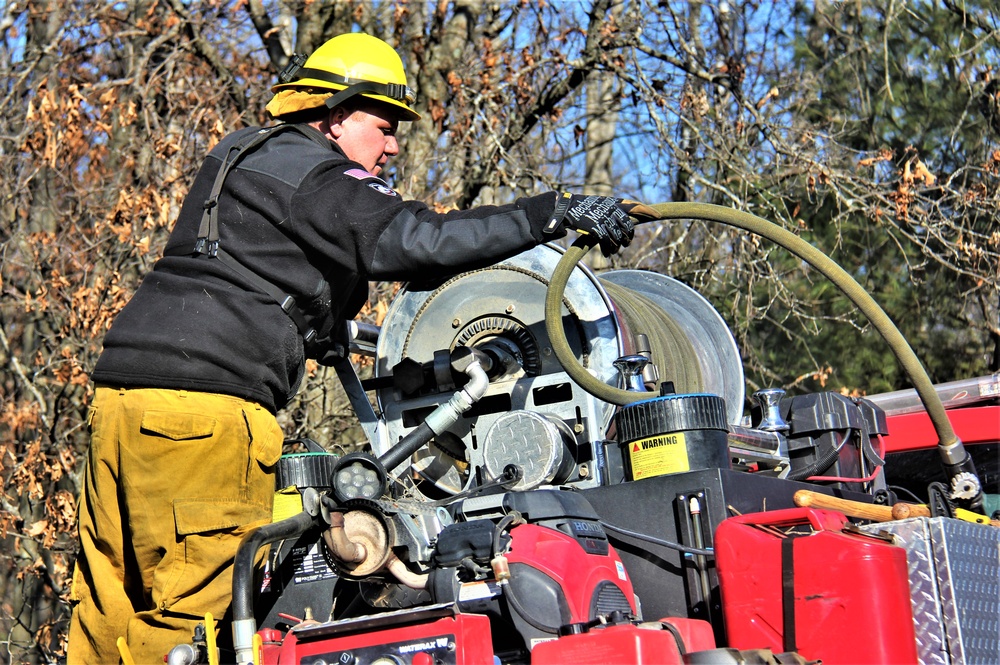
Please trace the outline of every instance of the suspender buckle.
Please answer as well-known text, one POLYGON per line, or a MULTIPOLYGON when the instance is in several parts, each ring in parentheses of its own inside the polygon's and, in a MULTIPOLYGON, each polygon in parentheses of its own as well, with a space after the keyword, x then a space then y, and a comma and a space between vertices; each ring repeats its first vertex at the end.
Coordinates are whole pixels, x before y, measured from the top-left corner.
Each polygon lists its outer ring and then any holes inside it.
POLYGON ((198 255, 205 255, 214 258, 218 256, 219 248, 219 241, 208 241, 207 238, 202 237, 197 239, 194 249, 194 253, 198 255))

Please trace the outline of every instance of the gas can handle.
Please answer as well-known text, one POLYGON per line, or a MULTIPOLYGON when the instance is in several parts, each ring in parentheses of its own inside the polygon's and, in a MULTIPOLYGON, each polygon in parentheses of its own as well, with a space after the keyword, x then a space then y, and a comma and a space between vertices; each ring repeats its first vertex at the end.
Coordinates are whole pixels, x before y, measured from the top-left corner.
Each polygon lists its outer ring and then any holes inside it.
POLYGON ((805 524, 810 524, 815 531, 841 531, 849 522, 844 514, 836 511, 799 507, 793 508, 755 513, 750 513, 729 518, 725 521, 734 523, 755 526, 793 526, 805 524))

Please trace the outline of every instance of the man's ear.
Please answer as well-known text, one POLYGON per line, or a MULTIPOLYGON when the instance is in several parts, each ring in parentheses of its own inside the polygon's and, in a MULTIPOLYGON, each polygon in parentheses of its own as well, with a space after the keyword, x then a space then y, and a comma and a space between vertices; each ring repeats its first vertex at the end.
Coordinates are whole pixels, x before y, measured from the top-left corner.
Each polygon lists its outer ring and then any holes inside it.
POLYGON ((346 118, 350 115, 342 106, 337 106, 330 110, 327 120, 330 134, 334 139, 340 138, 343 134, 344 130, 343 123, 346 118))

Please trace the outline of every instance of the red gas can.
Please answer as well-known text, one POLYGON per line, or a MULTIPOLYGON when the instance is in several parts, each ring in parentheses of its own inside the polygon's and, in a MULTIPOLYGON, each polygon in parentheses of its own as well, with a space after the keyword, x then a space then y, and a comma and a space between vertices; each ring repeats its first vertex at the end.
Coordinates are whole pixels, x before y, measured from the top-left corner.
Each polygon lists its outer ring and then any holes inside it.
POLYGON ((848 529, 848 521, 841 513, 805 508, 797 508, 739 516, 723 521, 716 530, 714 545, 729 646, 741 649, 769 648, 776 653, 794 651, 809 659, 821 659, 824 665, 914 663, 918 660, 908 580, 905 550, 883 539, 848 529))

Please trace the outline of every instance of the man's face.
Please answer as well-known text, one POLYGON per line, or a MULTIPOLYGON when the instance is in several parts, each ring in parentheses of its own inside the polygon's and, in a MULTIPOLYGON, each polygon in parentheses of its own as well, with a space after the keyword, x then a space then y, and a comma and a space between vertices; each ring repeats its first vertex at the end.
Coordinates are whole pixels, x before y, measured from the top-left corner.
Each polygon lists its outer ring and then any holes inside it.
POLYGON ((338 108, 331 111, 329 132, 348 158, 361 164, 366 170, 375 175, 379 175, 389 158, 398 154, 399 148, 396 136, 399 121, 392 112, 379 105, 373 104, 351 112, 338 108))

